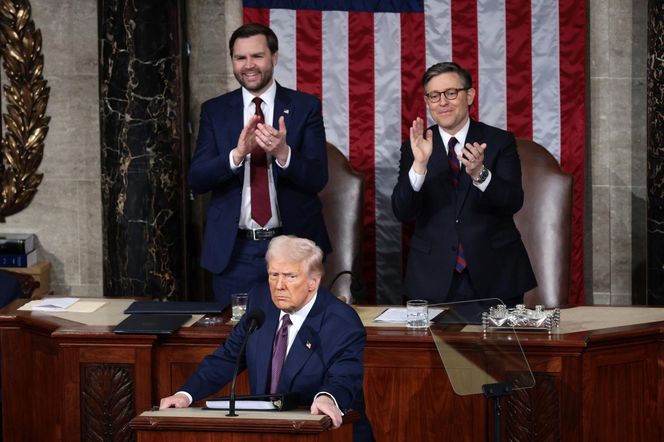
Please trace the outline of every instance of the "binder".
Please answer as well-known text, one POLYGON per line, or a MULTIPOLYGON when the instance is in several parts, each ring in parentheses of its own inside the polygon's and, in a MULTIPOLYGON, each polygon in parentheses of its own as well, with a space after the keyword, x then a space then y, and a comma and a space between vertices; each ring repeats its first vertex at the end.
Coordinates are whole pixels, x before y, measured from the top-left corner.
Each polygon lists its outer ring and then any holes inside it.
POLYGON ((199 314, 222 313, 225 307, 223 304, 216 302, 181 302, 169 301, 165 302, 151 301, 135 301, 123 312, 126 314, 152 314, 157 313, 180 314, 199 314))
MULTIPOLYGON (((248 395, 236 396, 235 405, 235 410, 254 411, 285 411, 297 408, 299 404, 299 393, 285 393, 287 394, 248 395)), ((226 396, 207 400, 204 409, 213 410, 228 410, 230 399, 226 396)))
POLYGON ((152 314, 148 315, 142 314, 135 314, 129 316, 118 324, 113 330, 114 333, 127 334, 146 334, 169 335, 179 328, 192 317, 188 314, 152 314))

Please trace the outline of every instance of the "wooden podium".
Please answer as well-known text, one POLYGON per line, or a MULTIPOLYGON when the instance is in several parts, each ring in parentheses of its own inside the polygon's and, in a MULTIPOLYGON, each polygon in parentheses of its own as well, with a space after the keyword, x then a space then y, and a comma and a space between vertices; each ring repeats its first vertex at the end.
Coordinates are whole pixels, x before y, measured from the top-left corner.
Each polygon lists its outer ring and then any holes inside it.
POLYGON ((331 419, 323 415, 311 415, 308 410, 297 410, 277 412, 238 411, 237 417, 226 417, 226 410, 203 410, 199 408, 186 408, 144 412, 130 421, 130 427, 135 431, 137 442, 208 442, 221 441, 244 442, 295 442, 352 441, 352 423, 358 420, 359 416, 356 412, 347 413, 344 417, 343 426, 333 431, 331 419))

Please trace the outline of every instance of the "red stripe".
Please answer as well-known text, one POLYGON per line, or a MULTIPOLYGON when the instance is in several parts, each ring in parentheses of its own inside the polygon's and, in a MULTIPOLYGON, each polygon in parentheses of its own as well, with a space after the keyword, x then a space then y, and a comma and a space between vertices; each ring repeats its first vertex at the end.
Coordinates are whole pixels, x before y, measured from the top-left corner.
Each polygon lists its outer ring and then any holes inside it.
POLYGON ((363 239, 363 262, 365 282, 369 296, 368 303, 375 303, 375 267, 376 263, 375 194, 374 116, 375 112, 374 105, 375 92, 374 87, 374 28, 373 14, 369 13, 349 12, 348 17, 348 54, 349 62, 348 66, 349 96, 349 154, 352 167, 365 175, 365 205, 363 239))
POLYGON ((572 232, 571 285, 570 302, 574 304, 584 304, 583 237, 584 179, 585 144, 586 138, 586 52, 586 3, 573 0, 559 0, 560 57, 561 125, 561 165, 564 171, 573 174, 573 209, 572 232))
POLYGON ((475 101, 469 113, 473 119, 478 119, 479 111, 479 93, 477 81, 478 77, 478 43, 477 4, 475 1, 459 0, 452 0, 451 7, 452 22, 451 26, 452 30, 452 55, 453 61, 470 72, 474 83, 474 87, 478 92, 475 97, 475 101))
POLYGON ((322 12, 310 10, 298 10, 296 14, 296 23, 297 35, 296 39, 297 65, 297 89, 303 92, 309 93, 322 99, 322 12))
POLYGON ((265 8, 248 8, 244 7, 243 10, 243 23, 260 23, 266 26, 269 26, 269 9, 265 8))
MULTIPOLYGON (((425 19, 424 14, 414 13, 402 13, 401 18, 401 114, 402 115, 401 128, 402 140, 407 140, 409 136, 409 130, 413 122, 418 116, 426 120, 426 105, 424 99, 421 79, 426 67, 425 19)), ((414 228, 414 224, 402 224, 402 269, 405 269, 409 244, 414 228)))
POLYGON ((532 51, 531 12, 530 1, 516 0, 506 0, 506 46, 507 108, 507 128, 518 137, 532 139, 533 134, 532 125, 532 51))

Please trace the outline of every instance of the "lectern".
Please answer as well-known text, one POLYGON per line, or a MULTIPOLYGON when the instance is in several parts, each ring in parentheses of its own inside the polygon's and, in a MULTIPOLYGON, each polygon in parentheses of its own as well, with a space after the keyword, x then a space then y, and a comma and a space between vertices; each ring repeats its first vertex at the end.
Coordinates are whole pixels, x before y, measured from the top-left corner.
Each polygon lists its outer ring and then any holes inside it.
POLYGON ((342 426, 338 429, 332 429, 331 418, 323 415, 311 415, 309 410, 300 410, 265 412, 240 411, 238 417, 226 417, 226 410, 205 410, 198 408, 186 408, 144 412, 130 422, 130 426, 136 433, 137 442, 209 442, 222 441, 245 442, 352 442, 352 423, 359 419, 359 415, 352 411, 346 414, 342 426))

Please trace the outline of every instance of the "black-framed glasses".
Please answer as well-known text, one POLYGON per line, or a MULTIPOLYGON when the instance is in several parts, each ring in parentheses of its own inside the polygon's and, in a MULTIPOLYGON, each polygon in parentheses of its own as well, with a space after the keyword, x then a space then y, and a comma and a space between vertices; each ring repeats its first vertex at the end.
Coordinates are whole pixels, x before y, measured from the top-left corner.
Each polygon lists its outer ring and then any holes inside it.
POLYGON ((426 98, 427 98, 429 102, 436 103, 440 101, 442 95, 444 95, 447 100, 453 100, 457 98, 460 91, 466 91, 470 88, 450 88, 443 91, 432 91, 424 94, 426 98))

